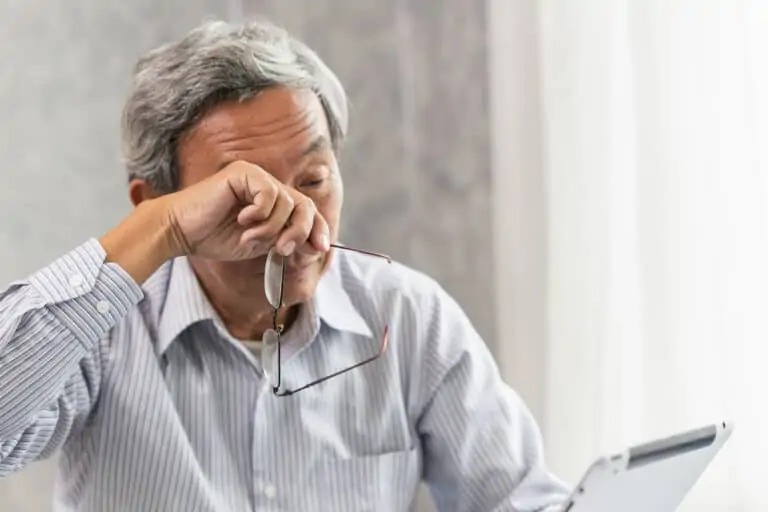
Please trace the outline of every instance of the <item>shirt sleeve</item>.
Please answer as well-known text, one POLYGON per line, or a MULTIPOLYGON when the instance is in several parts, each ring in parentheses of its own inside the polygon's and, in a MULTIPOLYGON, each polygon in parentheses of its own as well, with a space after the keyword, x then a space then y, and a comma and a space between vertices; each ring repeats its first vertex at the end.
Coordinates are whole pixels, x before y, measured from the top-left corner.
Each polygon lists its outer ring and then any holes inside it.
POLYGON ((569 492, 565 485, 546 469, 540 432, 533 417, 519 396, 503 382, 491 354, 463 311, 448 294, 438 287, 437 292, 425 303, 420 315, 425 321, 422 361, 424 366, 420 372, 419 384, 422 407, 418 422, 418 431, 422 441, 425 479, 439 512, 539 512, 557 510, 568 498, 569 492))
POLYGON ((84 424, 98 397, 102 373, 101 343, 112 329, 143 296, 141 288, 117 264, 105 263, 106 253, 98 242, 92 239, 26 279, 12 284, 0 294, 0 477, 18 470, 35 461, 49 456, 64 442, 71 432, 84 424))

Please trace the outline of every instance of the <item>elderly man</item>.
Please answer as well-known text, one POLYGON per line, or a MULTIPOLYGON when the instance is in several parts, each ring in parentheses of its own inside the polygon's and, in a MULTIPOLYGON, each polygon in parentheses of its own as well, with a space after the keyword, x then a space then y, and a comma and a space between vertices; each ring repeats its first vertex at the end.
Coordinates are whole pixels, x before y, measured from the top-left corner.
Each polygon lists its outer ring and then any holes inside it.
POLYGON ((92 239, 0 294, 0 477, 61 451, 60 475, 56 489, 56 510, 100 511, 397 511, 411 508, 419 481, 425 480, 440 511, 536 511, 557 509, 567 496, 566 488, 546 470, 537 425, 521 401, 502 381, 488 350, 458 305, 433 280, 381 256, 337 243, 343 188, 337 159, 347 128, 346 96, 340 82, 315 53, 280 29, 262 21, 238 27, 215 21, 197 28, 180 41, 152 51, 138 63, 132 90, 124 111, 123 140, 134 210, 120 225, 97 240, 92 239))

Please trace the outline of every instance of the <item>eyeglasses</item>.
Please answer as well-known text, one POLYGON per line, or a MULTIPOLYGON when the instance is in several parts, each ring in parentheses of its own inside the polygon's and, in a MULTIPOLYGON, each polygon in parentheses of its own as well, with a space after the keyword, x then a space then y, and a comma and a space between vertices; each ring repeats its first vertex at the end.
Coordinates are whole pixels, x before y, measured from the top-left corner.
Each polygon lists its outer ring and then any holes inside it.
MULTIPOLYGON (((284 325, 278 323, 279 310, 283 305, 286 270, 285 259, 273 247, 268 254, 265 271, 265 293, 268 301, 273 309, 272 318, 272 329, 267 330, 264 334, 261 356, 263 370, 272 387, 272 391, 275 396, 284 397, 292 395, 374 361, 383 355, 387 349, 388 337, 388 326, 385 326, 378 352, 368 358, 292 390, 281 388, 281 336, 284 330, 284 325)), ((351 251, 383 259, 388 263, 392 262, 391 257, 387 255, 363 250, 339 244, 331 244, 332 248, 351 251)))

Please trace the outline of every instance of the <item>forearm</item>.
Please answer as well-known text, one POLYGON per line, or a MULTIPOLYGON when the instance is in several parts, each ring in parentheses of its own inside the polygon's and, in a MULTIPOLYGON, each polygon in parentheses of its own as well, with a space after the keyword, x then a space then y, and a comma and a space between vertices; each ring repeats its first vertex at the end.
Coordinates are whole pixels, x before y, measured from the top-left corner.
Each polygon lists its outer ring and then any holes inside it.
POLYGON ((106 252, 106 261, 116 263, 130 275, 140 285, 166 261, 183 253, 167 212, 167 196, 155 199, 142 202, 124 221, 101 238, 100 243, 106 252))
POLYGON ((110 331, 142 297, 141 288, 117 265, 104 263, 105 251, 95 240, 91 240, 24 280, 16 283, 0 294, 0 474, 24 461, 33 460, 51 448, 46 440, 63 440, 76 420, 86 417, 99 392, 101 375, 101 346, 110 331))
MULTIPOLYGON (((91 240, 20 282, 0 293, 0 441, 24 427, 40 408, 50 407, 73 374, 82 371, 80 361, 92 356, 97 344, 143 295, 137 283, 143 282, 167 260, 176 254, 171 232, 163 214, 165 206, 162 199, 143 202, 118 226, 105 235, 100 242, 91 240)), ((91 385, 97 390, 97 381, 91 385)))
POLYGON ((84 419, 89 413, 99 387, 100 362, 95 350, 90 352, 56 320, 44 314, 32 314, 28 325, 20 326, 0 355, 0 446, 0 477, 16 471, 54 451, 68 436, 78 419, 84 419), (93 388, 86 387, 86 379, 93 388))

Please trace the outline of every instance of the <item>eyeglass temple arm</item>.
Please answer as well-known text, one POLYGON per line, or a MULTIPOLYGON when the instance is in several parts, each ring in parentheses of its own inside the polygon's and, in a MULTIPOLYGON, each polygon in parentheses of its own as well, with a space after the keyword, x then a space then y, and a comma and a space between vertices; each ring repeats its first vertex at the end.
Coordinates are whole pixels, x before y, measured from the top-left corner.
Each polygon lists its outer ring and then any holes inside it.
POLYGON ((340 370, 315 381, 309 383, 301 387, 291 390, 276 391, 274 388, 273 392, 276 396, 283 397, 292 395, 312 386, 319 384, 371 362, 377 359, 386 351, 388 343, 388 326, 385 326, 379 351, 371 357, 365 360, 359 362, 349 367, 340 370))
POLYGON ((392 259, 391 256, 381 253, 374 252, 356 248, 348 246, 341 244, 336 244, 332 243, 330 246, 337 249, 346 250, 359 253, 381 258, 386 259, 388 263, 392 263, 392 259))

